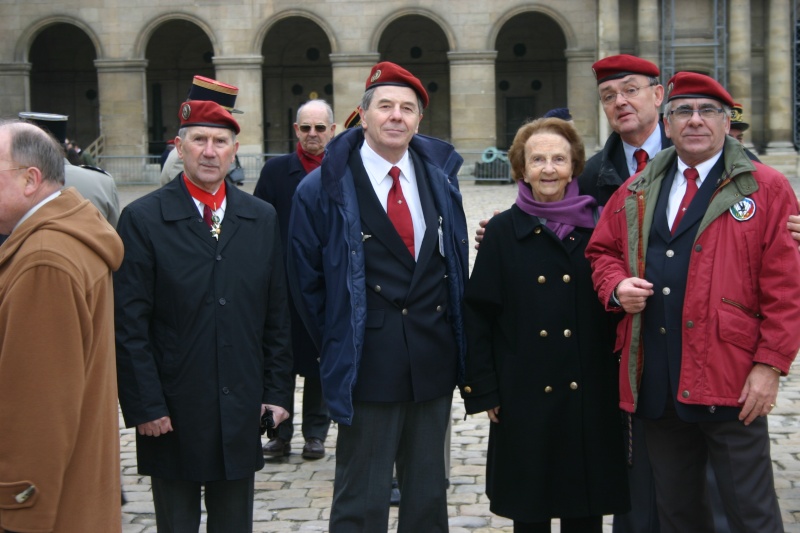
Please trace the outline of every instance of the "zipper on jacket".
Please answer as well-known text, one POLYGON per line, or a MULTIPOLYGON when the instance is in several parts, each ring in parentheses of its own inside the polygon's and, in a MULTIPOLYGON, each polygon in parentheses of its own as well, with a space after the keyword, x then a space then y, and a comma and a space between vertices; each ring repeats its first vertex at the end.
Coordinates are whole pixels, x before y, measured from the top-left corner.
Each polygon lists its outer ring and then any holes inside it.
POLYGON ((738 308, 752 316, 758 319, 762 319, 763 317, 761 314, 745 306, 740 303, 723 297, 721 300, 722 302, 733 306, 738 308))

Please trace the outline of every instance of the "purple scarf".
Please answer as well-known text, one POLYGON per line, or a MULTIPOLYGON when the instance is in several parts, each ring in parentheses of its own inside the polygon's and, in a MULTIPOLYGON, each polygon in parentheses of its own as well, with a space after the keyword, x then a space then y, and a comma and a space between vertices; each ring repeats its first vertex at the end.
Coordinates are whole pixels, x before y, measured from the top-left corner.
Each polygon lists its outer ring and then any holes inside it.
POLYGON ((597 204, 596 200, 590 196, 580 195, 577 181, 573 179, 567 186, 563 200, 552 202, 539 202, 534 199, 530 186, 522 180, 518 181, 518 196, 515 203, 523 212, 533 216, 545 218, 547 227, 557 234, 559 239, 563 239, 577 227, 588 228, 595 228, 594 209, 597 204))

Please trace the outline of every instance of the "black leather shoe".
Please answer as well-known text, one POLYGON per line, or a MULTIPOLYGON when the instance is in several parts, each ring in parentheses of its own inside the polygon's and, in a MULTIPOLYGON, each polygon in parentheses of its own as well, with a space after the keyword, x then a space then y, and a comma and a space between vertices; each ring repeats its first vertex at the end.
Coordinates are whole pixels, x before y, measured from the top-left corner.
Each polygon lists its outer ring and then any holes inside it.
POLYGON ((399 506, 401 498, 401 495, 397 478, 392 478, 392 485, 390 499, 390 506, 399 506))
POLYGON ((307 439, 302 452, 302 457, 306 459, 319 459, 325 456, 325 451, 324 444, 321 439, 315 438, 307 439))
POLYGON ((263 455, 266 457, 281 457, 290 455, 291 447, 289 442, 279 437, 272 439, 270 439, 267 444, 263 446, 263 455))

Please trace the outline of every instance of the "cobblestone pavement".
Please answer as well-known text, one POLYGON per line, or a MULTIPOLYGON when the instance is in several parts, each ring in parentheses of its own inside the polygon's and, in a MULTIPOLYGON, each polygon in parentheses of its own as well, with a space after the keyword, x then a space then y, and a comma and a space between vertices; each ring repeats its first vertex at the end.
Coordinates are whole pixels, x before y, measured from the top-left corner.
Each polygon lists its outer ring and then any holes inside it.
MULTIPOLYGON (((304 461, 299 454, 303 444, 298 430, 292 443, 293 453, 288 457, 268 461, 264 469, 256 474, 256 489, 254 517, 254 532, 326 531, 330 508, 335 461, 334 450, 337 432, 334 424, 326 443, 326 457, 315 461, 304 461)), ((463 404, 457 391, 453 401, 450 485, 448 492, 448 506, 451 533, 467 533, 512 532, 511 521, 491 514, 484 491, 485 473, 485 456, 488 440, 488 419, 483 414, 465 418, 463 404)), ((800 378, 797 363, 788 377, 781 379, 781 387, 777 406, 769 418, 772 439, 772 455, 776 486, 786 531, 800 533, 800 410, 800 378)), ((123 507, 123 532, 128 533, 156 533, 149 478, 137 474, 134 429, 125 429, 120 416, 121 455, 123 472, 123 488, 128 502, 123 507)), ((462 187, 469 228, 475 228, 479 220, 510 206, 515 198, 516 187, 508 185, 477 185, 468 181, 462 187)), ((122 206, 149 191, 153 187, 125 187, 119 190, 122 206)), ((397 509, 393 507, 390 516, 390 532, 396 529, 397 509)), ((300 405, 302 394, 302 377, 296 391, 296 406, 300 405)), ((604 531, 611 532, 611 518, 606 516, 604 531)), ((800 192, 798 182, 793 180, 794 189, 800 192)), ((255 184, 247 183, 244 189, 251 190, 255 184)), ((301 415, 295 421, 299 426, 301 415)))

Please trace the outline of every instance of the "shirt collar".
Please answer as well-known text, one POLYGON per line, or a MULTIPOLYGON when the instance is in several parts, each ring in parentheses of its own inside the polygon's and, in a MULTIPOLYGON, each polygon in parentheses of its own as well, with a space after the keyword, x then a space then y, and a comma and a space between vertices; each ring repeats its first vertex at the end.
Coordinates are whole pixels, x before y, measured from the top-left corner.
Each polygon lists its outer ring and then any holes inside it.
POLYGON ((394 164, 387 161, 374 151, 365 140, 361 146, 360 153, 364 167, 368 175, 375 185, 379 184, 385 179, 392 180, 388 175, 389 170, 396 165, 401 171, 401 179, 404 178, 408 181, 412 175, 411 160, 407 149, 398 163, 394 164))

